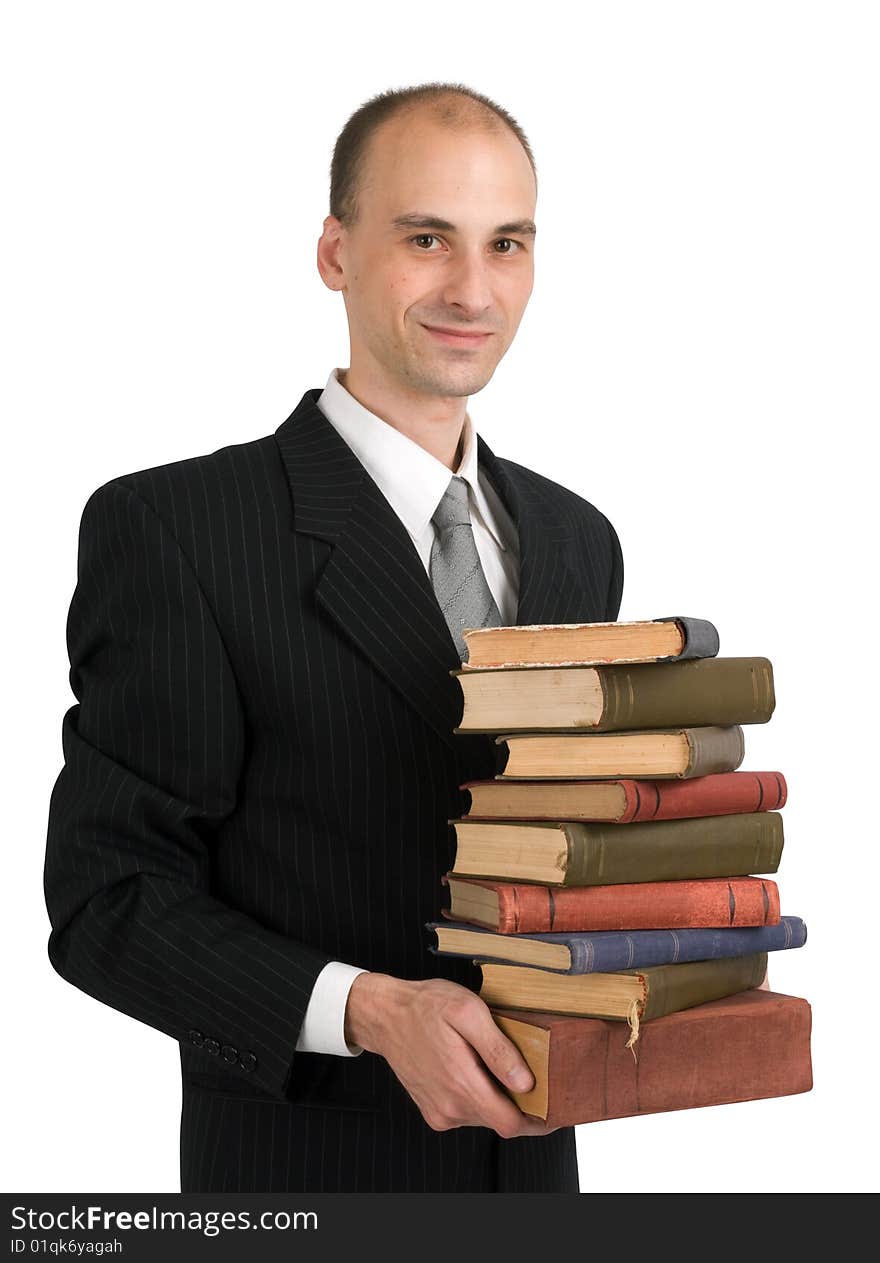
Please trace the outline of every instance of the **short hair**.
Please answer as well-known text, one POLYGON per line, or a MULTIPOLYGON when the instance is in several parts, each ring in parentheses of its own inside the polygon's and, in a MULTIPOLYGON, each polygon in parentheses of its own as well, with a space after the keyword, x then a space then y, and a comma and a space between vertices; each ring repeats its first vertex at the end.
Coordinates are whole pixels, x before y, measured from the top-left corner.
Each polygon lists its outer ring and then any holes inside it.
POLYGON ((369 140, 382 123, 403 113, 424 109, 439 122, 457 130, 478 130, 496 131, 505 126, 517 137, 528 158, 537 182, 536 163, 528 140, 522 128, 507 110, 488 97, 463 84, 436 81, 399 89, 390 89, 376 94, 361 105, 349 118, 335 142, 330 171, 330 213, 347 226, 354 225, 359 215, 358 194, 369 140))

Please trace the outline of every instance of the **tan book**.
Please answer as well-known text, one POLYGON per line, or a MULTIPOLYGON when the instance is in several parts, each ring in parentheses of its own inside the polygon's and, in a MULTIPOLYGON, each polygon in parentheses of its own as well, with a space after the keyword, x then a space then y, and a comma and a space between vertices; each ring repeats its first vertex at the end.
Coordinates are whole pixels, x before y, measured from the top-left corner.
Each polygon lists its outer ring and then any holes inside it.
POLYGON ((523 625, 467 629, 463 632, 467 656, 461 665, 465 669, 493 669, 511 667, 588 664, 633 663, 715 656, 719 646, 717 629, 709 621, 683 616, 675 616, 653 620, 565 624, 523 625))
POLYGON ((606 733, 505 733, 496 738, 496 744, 507 746, 507 757, 498 775, 505 778, 538 779, 604 779, 620 777, 649 778, 679 777, 690 778, 736 770, 744 756, 744 737, 741 727, 735 726, 606 733))
POLYGON ((572 666, 494 670, 451 670, 463 692, 463 712, 456 733, 525 731, 618 731, 681 727, 725 726, 768 722, 775 706, 772 664, 763 657, 693 659, 679 662, 593 667, 572 666))

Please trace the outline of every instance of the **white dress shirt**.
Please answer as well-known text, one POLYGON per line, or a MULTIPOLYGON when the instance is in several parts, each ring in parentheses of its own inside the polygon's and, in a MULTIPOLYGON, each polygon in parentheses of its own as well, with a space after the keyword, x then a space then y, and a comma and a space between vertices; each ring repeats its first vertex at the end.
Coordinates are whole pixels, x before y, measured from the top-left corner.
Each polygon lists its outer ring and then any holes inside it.
MULTIPOLYGON (((430 555, 436 532, 432 519, 454 473, 467 482, 469 509, 478 556, 504 625, 515 624, 519 590, 519 547, 515 524, 483 471, 479 470, 476 432, 466 412, 463 430, 463 451, 459 466, 454 472, 409 437, 368 410, 348 392, 339 380, 340 369, 334 369, 316 403, 373 479, 409 533, 425 569, 430 575, 430 555)), ((333 960, 326 965, 316 979, 296 1046, 297 1051, 323 1052, 344 1056, 358 1056, 364 1049, 347 1044, 344 1037, 344 1018, 349 989, 355 977, 366 970, 333 960)))

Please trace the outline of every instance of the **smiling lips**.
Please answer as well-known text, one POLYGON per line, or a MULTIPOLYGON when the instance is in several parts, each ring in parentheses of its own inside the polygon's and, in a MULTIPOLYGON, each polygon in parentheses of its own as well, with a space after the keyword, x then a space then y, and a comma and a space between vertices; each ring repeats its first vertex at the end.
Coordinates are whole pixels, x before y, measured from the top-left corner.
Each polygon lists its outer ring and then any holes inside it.
POLYGON ((463 347, 481 347, 492 333, 486 332, 462 332, 433 327, 425 325, 426 330, 434 336, 448 345, 463 347))

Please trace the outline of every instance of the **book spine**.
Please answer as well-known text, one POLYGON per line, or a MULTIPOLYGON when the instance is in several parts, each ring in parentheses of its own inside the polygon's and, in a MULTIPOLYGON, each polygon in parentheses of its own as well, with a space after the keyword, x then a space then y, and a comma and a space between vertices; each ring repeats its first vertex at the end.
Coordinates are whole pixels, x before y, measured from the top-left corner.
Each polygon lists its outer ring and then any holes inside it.
POLYGON ((658 659, 658 661, 670 661, 717 656, 720 644, 718 632, 714 625, 707 620, 685 616, 670 616, 651 620, 657 622, 676 622, 682 632, 684 643, 681 651, 676 658, 658 659))
POLYGON ((759 987, 767 972, 767 952, 761 952, 746 956, 715 960, 707 968, 707 962, 690 962, 657 967, 652 973, 647 998, 639 1017, 642 1022, 753 988, 759 987))
MULTIPOLYGON (((778 924, 780 919, 778 887, 774 881, 745 877, 725 879, 682 880, 560 889, 552 893, 547 910, 547 923, 533 927, 524 925, 525 911, 520 912, 517 932, 565 932, 740 927, 778 924)), ((529 887, 517 886, 521 892, 529 887)))
POLYGON ((618 818, 618 823, 638 822, 776 811, 786 803, 787 786, 782 773, 740 771, 704 775, 695 779, 664 781, 627 780, 618 782, 624 789, 626 804, 624 813, 618 818))
POLYGON ((562 884, 573 887, 740 876, 777 872, 784 844, 782 815, 775 811, 630 823, 622 830, 619 824, 562 822, 567 841, 568 862, 562 884))
POLYGON ((711 727, 691 728, 686 730, 689 753, 689 760, 685 771, 681 774, 683 778, 695 778, 710 774, 735 770, 740 764, 744 756, 744 734, 739 724, 731 727, 711 727))
POLYGON ((772 666, 768 658, 703 658, 665 663, 622 665, 598 669, 604 699, 601 717, 595 727, 595 731, 615 731, 677 727, 725 726, 768 722, 775 706, 772 666))
POLYGON ((553 894, 550 888, 538 885, 490 883, 483 883, 496 891, 498 897, 499 915, 498 932, 502 934, 517 934, 533 927, 544 929, 552 929, 553 909, 552 905, 553 894))
MULTIPOLYGON (((605 932, 551 936, 535 936, 535 941, 564 943, 569 948, 570 964, 568 969, 554 969, 547 972, 574 974, 617 972, 633 968, 645 969, 660 965, 752 955, 752 953, 799 949, 806 942, 807 930, 802 918, 785 916, 775 925, 726 929, 696 929, 605 932)), ((448 953, 468 957, 476 962, 514 963, 504 956, 504 936, 499 935, 498 954, 466 952, 448 953)))
POLYGON ((620 779, 616 782, 624 792, 624 810, 617 818, 616 823, 624 824, 657 818, 661 800, 659 789, 659 782, 630 779, 620 779))

